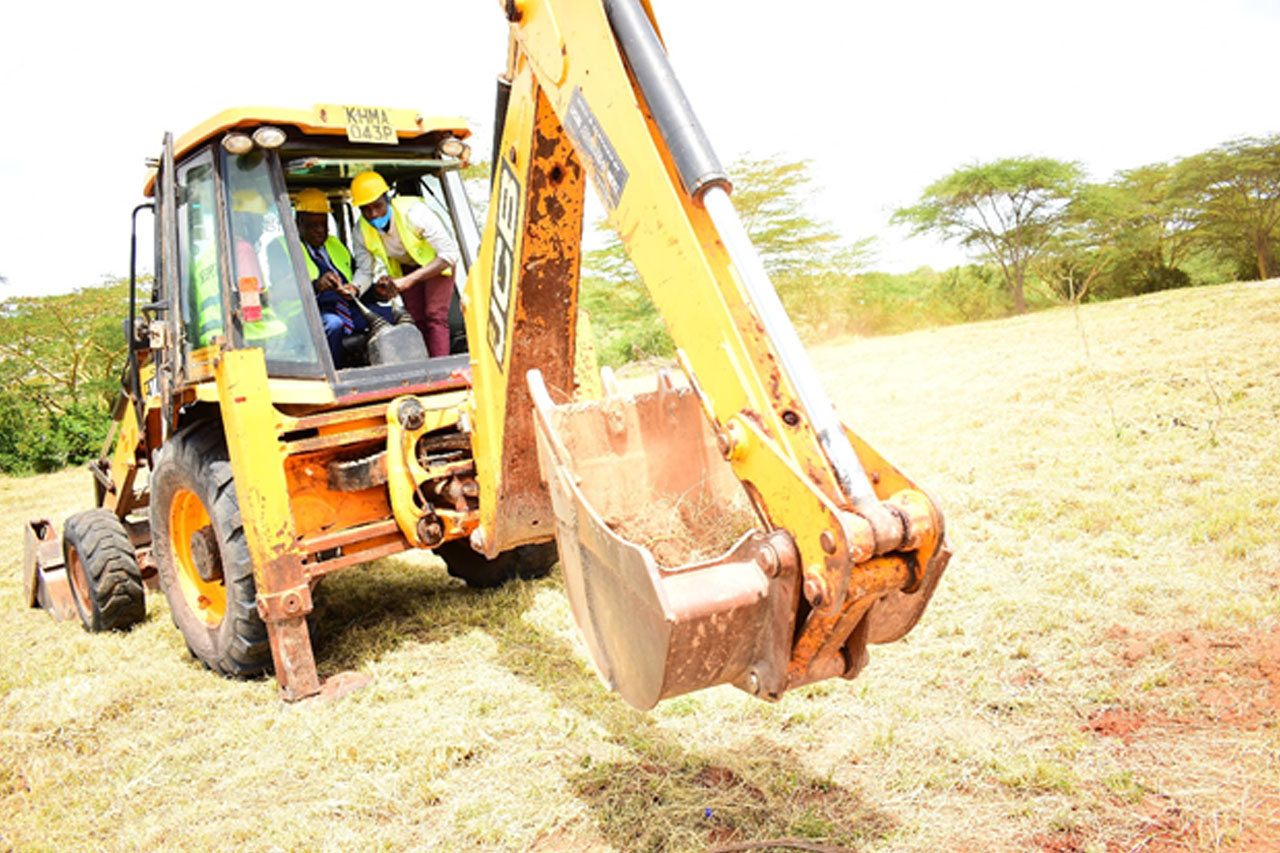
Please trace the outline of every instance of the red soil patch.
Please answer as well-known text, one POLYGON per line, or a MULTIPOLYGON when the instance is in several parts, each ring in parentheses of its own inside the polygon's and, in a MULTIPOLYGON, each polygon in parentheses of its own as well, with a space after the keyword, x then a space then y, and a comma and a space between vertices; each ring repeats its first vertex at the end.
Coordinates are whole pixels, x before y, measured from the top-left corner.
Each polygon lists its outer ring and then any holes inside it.
POLYGON ((1140 730, 1147 722, 1146 718, 1142 715, 1121 709, 1107 709, 1092 716, 1084 729, 1092 731, 1100 735, 1118 737, 1127 745, 1132 743, 1136 732, 1140 730))
MULTIPOLYGON (((1280 624, 1252 631, 1178 631, 1157 635, 1139 635, 1117 626, 1105 634, 1122 666, 1134 667, 1154 653, 1174 663, 1170 687, 1192 687, 1198 705, 1176 718, 1138 707, 1109 708, 1091 716, 1084 730, 1119 738, 1127 747, 1140 738, 1149 744, 1178 731, 1178 736, 1211 737, 1214 730, 1226 727, 1249 731, 1280 726, 1280 624)), ((1213 849, 1219 844, 1235 853, 1280 852, 1280 792, 1248 790, 1239 793, 1249 801, 1244 811, 1253 817, 1236 826, 1207 825, 1203 816, 1185 812, 1167 798, 1149 794, 1136 808, 1142 823, 1132 843, 1108 846, 1108 850, 1138 850, 1149 853, 1213 849)), ((1071 845, 1073 838, 1055 838, 1054 843, 1071 845)), ((1039 849, 1058 851, 1073 848, 1043 846, 1039 849)))
POLYGON ((1145 824, 1135 842, 1109 847, 1116 850, 1139 850, 1145 853, 1184 853, 1195 850, 1210 849, 1230 850, 1234 853, 1275 853, 1280 847, 1280 836, 1274 835, 1275 819, 1280 812, 1280 796, 1272 795, 1256 801, 1253 811, 1259 819, 1254 826, 1224 827, 1205 828, 1201 817, 1170 806, 1164 798, 1148 796, 1138 807, 1145 824), (1227 836, 1220 839, 1216 833, 1221 829, 1229 830, 1227 836))
POLYGON ((1084 853, 1086 842, 1073 834, 1068 834, 1060 836, 1049 836, 1044 834, 1031 837, 1031 843, 1035 845, 1035 849, 1044 853, 1084 853))
POLYGON ((1147 638, 1130 635, 1124 628, 1112 628, 1106 638, 1122 643, 1119 658, 1132 667, 1156 650, 1174 661, 1180 683, 1197 687, 1202 717, 1210 721, 1250 730, 1280 722, 1280 626, 1272 626, 1269 630, 1250 632, 1212 632, 1178 631, 1147 638))

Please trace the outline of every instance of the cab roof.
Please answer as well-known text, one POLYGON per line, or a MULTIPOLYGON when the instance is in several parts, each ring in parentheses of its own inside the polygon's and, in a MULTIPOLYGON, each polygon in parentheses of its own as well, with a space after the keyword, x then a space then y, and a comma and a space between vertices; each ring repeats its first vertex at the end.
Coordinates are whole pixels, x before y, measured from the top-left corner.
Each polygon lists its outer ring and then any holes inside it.
MULTIPOLYGON (((174 143, 175 162, 207 141, 223 133, 234 130, 249 130, 266 125, 275 126, 290 132, 290 137, 337 137, 334 142, 345 147, 350 127, 373 124, 388 125, 394 130, 397 142, 449 135, 464 139, 471 134, 465 119, 460 117, 428 116, 417 110, 337 104, 319 104, 306 109, 255 106, 235 107, 219 112, 183 134, 174 143)), ((156 170, 149 168, 144 186, 144 196, 153 196, 156 170)), ((394 145, 376 146, 390 153, 397 150, 394 145)))

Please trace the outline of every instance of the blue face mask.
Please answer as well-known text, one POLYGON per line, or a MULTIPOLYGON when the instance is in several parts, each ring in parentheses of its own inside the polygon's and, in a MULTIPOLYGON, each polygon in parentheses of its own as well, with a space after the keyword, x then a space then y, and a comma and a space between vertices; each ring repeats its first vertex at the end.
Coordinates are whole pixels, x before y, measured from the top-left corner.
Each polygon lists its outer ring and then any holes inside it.
POLYGON ((372 225, 379 230, 383 230, 388 226, 392 215, 389 203, 382 216, 372 219, 367 220, 372 225))

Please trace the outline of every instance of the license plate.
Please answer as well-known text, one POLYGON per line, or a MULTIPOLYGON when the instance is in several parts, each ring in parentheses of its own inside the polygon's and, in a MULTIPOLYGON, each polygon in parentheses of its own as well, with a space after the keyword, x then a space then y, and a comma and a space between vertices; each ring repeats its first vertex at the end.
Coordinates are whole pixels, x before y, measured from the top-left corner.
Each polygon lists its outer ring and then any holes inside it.
POLYGON ((388 110, 382 108, 357 106, 341 106, 345 120, 347 137, 350 141, 366 143, 397 145, 398 141, 388 110))

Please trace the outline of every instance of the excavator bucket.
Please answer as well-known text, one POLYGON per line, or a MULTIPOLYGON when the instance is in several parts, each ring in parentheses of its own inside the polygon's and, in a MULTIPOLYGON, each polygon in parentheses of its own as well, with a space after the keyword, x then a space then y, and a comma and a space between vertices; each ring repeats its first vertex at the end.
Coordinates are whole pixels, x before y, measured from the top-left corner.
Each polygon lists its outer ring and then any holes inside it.
POLYGON ((61 541, 52 522, 46 518, 30 520, 24 528, 23 581, 25 606, 33 608, 38 607, 47 611, 58 621, 78 618, 64 561, 61 541))
POLYGON ((600 402, 553 405, 537 371, 529 372, 540 466, 552 497, 560 558, 571 607, 601 677, 631 705, 646 710, 662 699, 722 683, 732 683, 754 694, 771 694, 783 688, 798 596, 798 560, 786 532, 763 532, 743 488, 719 453, 696 396, 660 374, 657 391, 633 396, 613 393, 600 402))

